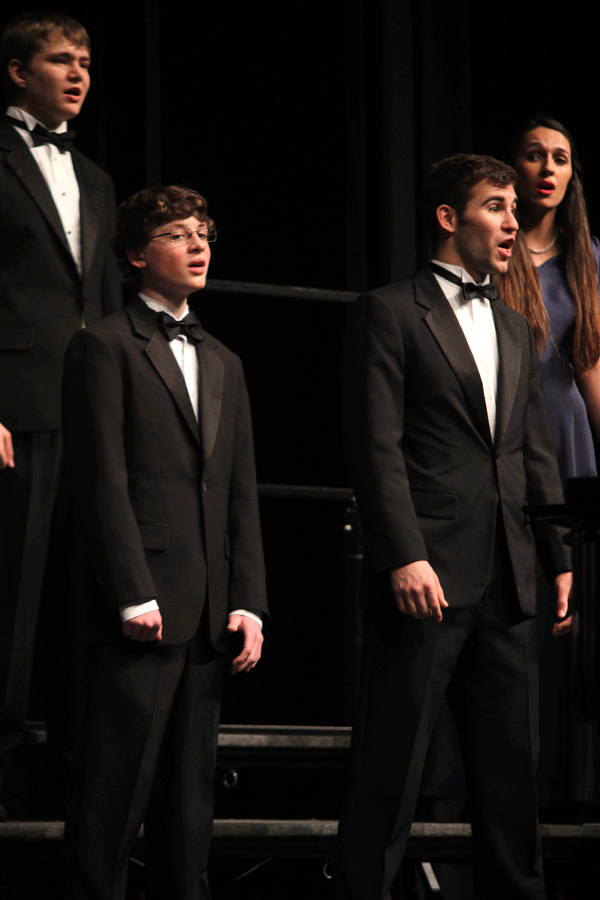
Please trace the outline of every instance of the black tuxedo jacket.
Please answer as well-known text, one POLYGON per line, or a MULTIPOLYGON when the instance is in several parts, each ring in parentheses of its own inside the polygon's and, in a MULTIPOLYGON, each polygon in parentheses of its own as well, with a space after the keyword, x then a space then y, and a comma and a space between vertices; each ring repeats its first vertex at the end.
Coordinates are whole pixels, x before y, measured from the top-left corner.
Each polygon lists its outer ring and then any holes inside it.
POLYGON ((223 648, 229 612, 239 607, 267 613, 249 403, 240 360, 206 332, 197 347, 199 367, 200 428, 196 421, 182 372, 158 326, 155 313, 137 297, 122 310, 75 334, 67 351, 63 389, 63 423, 66 460, 72 483, 82 543, 79 547, 81 634, 87 643, 119 639, 122 627, 117 607, 156 598, 163 618, 163 644, 187 643, 195 634, 207 597, 211 640, 216 650, 223 648))
POLYGON ((479 372, 458 320, 431 272, 423 269, 415 277, 360 297, 351 310, 344 359, 345 432, 351 477, 376 568, 380 571, 427 559, 438 576, 450 607, 471 606, 481 598, 490 576, 498 514, 503 518, 521 609, 528 616, 535 613, 535 549, 550 578, 571 567, 559 530, 543 524, 533 527, 524 520, 523 504, 562 502, 562 490, 548 426, 535 345, 527 321, 497 300, 492 305, 499 350, 496 435, 491 435, 479 372))
POLYGON ((59 215, 46 182, 33 156, 6 116, 0 118, 0 422, 13 431, 37 431, 57 428, 60 424, 60 389, 64 352, 71 337, 81 326, 83 312, 87 324, 92 324, 121 305, 122 296, 120 279, 110 245, 115 219, 114 191, 110 177, 76 150, 72 151, 73 164, 80 190, 83 266, 83 276, 79 276, 59 215))

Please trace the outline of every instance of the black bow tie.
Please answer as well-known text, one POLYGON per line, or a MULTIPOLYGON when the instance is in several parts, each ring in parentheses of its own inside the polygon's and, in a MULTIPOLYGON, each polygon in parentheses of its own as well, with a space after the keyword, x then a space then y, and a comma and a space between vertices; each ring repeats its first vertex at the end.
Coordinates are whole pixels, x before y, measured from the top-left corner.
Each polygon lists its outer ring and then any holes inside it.
POLYGON ((161 311, 157 313, 157 318, 160 329, 169 342, 173 340, 179 335, 184 335, 190 342, 199 342, 203 340, 203 335, 201 325, 197 317, 193 312, 189 312, 184 318, 178 321, 169 314, 161 311))
POLYGON ((431 270, 446 280, 462 288, 462 293, 465 300, 471 300, 476 297, 484 298, 492 301, 497 299, 498 295, 497 286, 490 282, 484 285, 471 282, 463 282, 460 276, 434 263, 430 263, 431 270))
POLYGON ((38 143, 50 143, 54 145, 60 150, 64 152, 69 151, 72 147, 76 132, 71 130, 58 133, 49 131, 39 124, 36 124, 35 128, 30 132, 38 143))
POLYGON ((9 115, 7 118, 18 127, 29 132, 33 136, 35 146, 39 146, 44 143, 52 143, 60 150, 65 152, 71 149, 76 133, 75 131, 65 131, 60 133, 49 131, 39 123, 30 131, 25 121, 9 115))
POLYGON ((497 287, 494 283, 480 284, 476 284, 472 282, 466 282, 462 284, 462 290, 465 300, 470 300, 476 297, 484 298, 492 301, 497 299, 498 293, 497 287))

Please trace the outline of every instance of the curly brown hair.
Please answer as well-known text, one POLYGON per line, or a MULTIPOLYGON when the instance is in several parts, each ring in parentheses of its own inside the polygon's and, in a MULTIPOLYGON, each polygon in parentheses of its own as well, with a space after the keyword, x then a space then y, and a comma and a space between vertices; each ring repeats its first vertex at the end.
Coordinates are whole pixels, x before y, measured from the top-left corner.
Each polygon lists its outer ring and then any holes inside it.
POLYGON ((123 202, 118 209, 115 233, 113 240, 113 247, 125 281, 136 285, 139 280, 139 272, 129 261, 126 251, 144 247, 153 231, 157 228, 179 219, 186 219, 193 216, 213 230, 216 223, 207 215, 207 201, 200 194, 186 187, 172 185, 147 188, 139 191, 123 202))

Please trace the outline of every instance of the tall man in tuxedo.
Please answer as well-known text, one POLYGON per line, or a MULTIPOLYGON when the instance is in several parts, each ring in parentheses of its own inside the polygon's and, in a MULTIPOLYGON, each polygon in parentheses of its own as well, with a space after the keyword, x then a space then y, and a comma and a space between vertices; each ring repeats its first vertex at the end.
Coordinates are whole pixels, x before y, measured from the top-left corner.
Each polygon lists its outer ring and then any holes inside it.
POLYGON ((0 118, 0 581, 3 599, 0 608, 0 776, 23 733, 27 709, 32 651, 53 510, 61 470, 60 387, 65 347, 73 333, 119 307, 121 300, 120 277, 110 246, 115 213, 114 192, 110 177, 72 147, 66 123, 79 113, 89 88, 90 41, 84 27, 64 14, 51 13, 24 13, 11 21, 2 34, 2 58, 12 100, 6 114, 0 118))
POLYGON ((83 737, 80 774, 74 812, 69 824, 72 859, 69 896, 75 900, 124 900, 128 858, 140 826, 144 821, 147 900, 198 900, 209 896, 205 870, 212 826, 213 784, 222 681, 228 638, 240 639, 231 671, 249 672, 261 656, 262 618, 267 612, 249 405, 240 359, 207 333, 188 311, 187 295, 204 287, 210 258, 210 241, 217 236, 202 197, 193 191, 174 186, 141 191, 119 207, 115 244, 122 269, 140 292, 124 309, 75 335, 66 354, 63 397, 65 453, 75 493, 76 517, 82 540, 75 562, 79 569, 79 632, 87 648, 89 698, 83 737))
POLYGON ((424 206, 435 249, 433 263, 411 278, 359 298, 351 312, 345 355, 345 426, 351 475, 370 550, 365 667, 353 739, 351 781, 339 825, 339 894, 346 900, 388 899, 409 835, 424 759, 444 694, 447 690, 457 718, 471 801, 476 898, 539 900, 544 897, 535 785, 537 753, 537 674, 535 616, 535 550, 557 590, 557 633, 568 629, 567 608, 571 585, 570 562, 557 530, 549 526, 532 527, 524 517, 523 504, 562 502, 562 492, 547 423, 534 340, 524 319, 497 301, 488 276, 507 270, 517 228, 514 170, 490 158, 461 154, 436 164, 425 181, 424 206))

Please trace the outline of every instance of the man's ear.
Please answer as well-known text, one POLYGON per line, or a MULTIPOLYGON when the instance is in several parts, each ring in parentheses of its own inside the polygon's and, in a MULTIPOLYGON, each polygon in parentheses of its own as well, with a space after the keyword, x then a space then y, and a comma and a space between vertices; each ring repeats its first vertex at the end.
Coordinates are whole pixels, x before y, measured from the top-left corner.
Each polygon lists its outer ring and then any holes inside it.
POLYGON ((457 217, 456 212, 451 206, 443 204, 436 209, 436 217, 439 225, 443 232, 447 234, 453 234, 456 228, 457 217))
POLYGON ((15 59, 11 59, 8 64, 8 73, 11 79, 20 90, 25 90, 27 85, 27 68, 21 60, 15 59))
POLYGON ((126 252, 129 263, 136 268, 142 269, 146 266, 146 262, 144 258, 144 246, 139 248, 126 248, 126 252))

